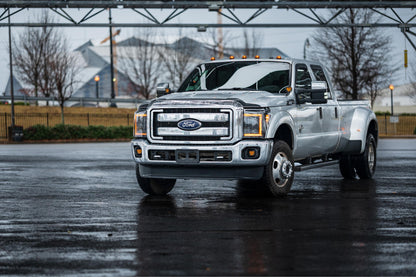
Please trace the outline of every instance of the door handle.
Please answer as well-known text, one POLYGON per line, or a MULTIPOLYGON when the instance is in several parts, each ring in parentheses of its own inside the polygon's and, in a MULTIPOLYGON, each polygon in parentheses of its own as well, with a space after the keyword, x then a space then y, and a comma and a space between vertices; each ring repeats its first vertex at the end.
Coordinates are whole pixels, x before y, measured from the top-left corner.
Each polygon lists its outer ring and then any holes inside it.
POLYGON ((322 119, 323 118, 322 107, 320 107, 316 109, 318 110, 320 115, 320 119, 322 119))
POLYGON ((336 106, 335 109, 335 118, 338 118, 338 110, 336 106))

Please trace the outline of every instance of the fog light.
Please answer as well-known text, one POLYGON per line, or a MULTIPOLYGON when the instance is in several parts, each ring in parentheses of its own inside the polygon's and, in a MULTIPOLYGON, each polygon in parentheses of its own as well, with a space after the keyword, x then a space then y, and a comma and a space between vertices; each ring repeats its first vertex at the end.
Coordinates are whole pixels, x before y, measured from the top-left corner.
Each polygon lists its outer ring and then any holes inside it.
POLYGON ((260 148, 258 147, 247 147, 243 149, 242 154, 242 158, 245 159, 258 159, 260 156, 260 148))
POLYGON ((134 149, 134 153, 135 157, 140 158, 142 157, 142 150, 139 146, 135 146, 134 149))

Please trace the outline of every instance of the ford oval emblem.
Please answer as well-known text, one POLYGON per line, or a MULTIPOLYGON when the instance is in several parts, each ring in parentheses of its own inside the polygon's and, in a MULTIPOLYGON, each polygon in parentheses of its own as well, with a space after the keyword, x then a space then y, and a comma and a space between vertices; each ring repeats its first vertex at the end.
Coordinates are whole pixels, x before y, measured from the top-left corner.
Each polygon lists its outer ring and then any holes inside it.
POLYGON ((177 125, 179 129, 187 131, 191 131, 199 129, 202 125, 200 121, 193 119, 186 119, 179 121, 177 125))

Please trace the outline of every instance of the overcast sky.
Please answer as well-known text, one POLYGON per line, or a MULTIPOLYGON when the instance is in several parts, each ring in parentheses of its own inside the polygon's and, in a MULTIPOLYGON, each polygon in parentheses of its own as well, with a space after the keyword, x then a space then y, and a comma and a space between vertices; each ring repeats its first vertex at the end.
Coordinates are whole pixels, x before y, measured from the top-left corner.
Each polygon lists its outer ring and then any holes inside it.
MULTIPOLYGON (((303 58, 304 41, 311 38, 317 29, 312 28, 263 28, 254 30, 262 34, 262 47, 277 47, 290 57, 303 58)), ((401 68, 396 74, 392 82, 398 85, 409 82, 410 70, 407 70, 407 78, 405 78, 405 71, 403 67, 403 52, 406 47, 409 52, 409 66, 416 62, 416 54, 414 50, 402 34, 398 28, 386 28, 385 31, 391 36, 393 49, 392 64, 400 64, 401 68)), ((109 35, 108 28, 93 28, 69 27, 67 28, 60 28, 69 40, 72 49, 90 40, 98 42, 109 35)), ((272 9, 267 11, 251 23, 310 23, 311 21, 292 11, 272 9)), ((216 13, 203 10, 188 10, 169 23, 216 23, 217 19, 216 13)), ((7 80, 9 59, 8 58, 8 30, 3 26, 0 30, 0 89, 3 89, 7 80)), ((113 23, 149 23, 143 17, 133 11, 125 9, 113 9, 112 13, 113 23)), ((12 22, 36 22, 40 9, 32 9, 20 12, 12 17, 12 22)), ((184 34, 194 38, 202 39, 210 35, 206 33, 199 33, 193 27, 183 30, 184 34)), ((134 28, 122 28, 117 41, 125 39, 134 35, 136 31, 134 28)), ((108 12, 105 11, 87 22, 91 23, 108 23, 108 12)), ((405 20, 409 19, 416 14, 416 10, 404 9, 397 9, 400 16, 405 20)), ((178 34, 178 30, 172 28, 158 29, 158 32, 172 39, 178 34)), ((82 10, 72 9, 67 11, 76 19, 80 20, 89 10, 82 10)), ((151 10, 158 19, 165 19, 172 10, 151 10)), ((250 17, 254 10, 236 10, 235 13, 244 20, 250 17)), ((241 37, 242 28, 231 28, 223 30, 237 37, 241 37)), ((50 12, 58 22, 68 22, 51 11, 50 12)), ((25 28, 12 28, 12 35, 15 36, 25 28)), ((238 47, 238 38, 230 45, 238 47)), ((231 23, 228 19, 223 18, 223 23, 231 23)), ((412 39, 416 43, 416 36, 412 39)), ((2 23, 8 21, 3 19, 2 23)))

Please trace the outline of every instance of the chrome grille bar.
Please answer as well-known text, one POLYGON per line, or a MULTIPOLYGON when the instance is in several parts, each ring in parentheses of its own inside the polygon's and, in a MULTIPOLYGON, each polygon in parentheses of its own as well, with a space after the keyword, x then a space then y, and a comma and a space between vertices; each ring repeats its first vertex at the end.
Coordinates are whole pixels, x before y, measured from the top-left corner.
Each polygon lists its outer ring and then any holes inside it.
POLYGON ((228 136, 229 128, 202 128, 197 130, 191 131, 185 131, 178 128, 171 128, 159 127, 157 131, 158 135, 161 136, 207 136, 224 137, 228 136))
POLYGON ((173 113, 159 113, 161 114, 157 114, 157 120, 160 122, 175 122, 185 119, 190 118, 205 122, 225 122, 229 121, 229 114, 227 113, 173 113))

